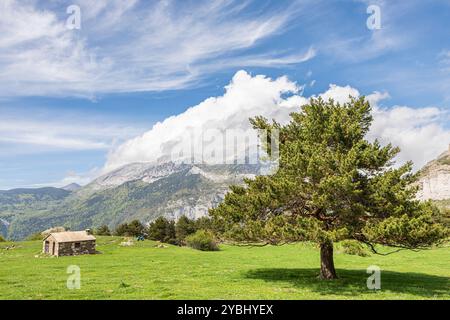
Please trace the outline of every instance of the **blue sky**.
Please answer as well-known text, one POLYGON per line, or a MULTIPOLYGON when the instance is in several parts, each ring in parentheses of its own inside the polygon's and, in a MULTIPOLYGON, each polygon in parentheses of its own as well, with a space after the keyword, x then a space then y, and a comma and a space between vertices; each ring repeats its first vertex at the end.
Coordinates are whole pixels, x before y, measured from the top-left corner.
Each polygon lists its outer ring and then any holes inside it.
MULTIPOLYGON (((294 94, 308 97, 328 92, 330 84, 357 89, 361 94, 368 95, 378 92, 385 97, 376 101, 378 107, 387 112, 382 115, 395 124, 395 116, 403 124, 393 128, 383 128, 375 132, 394 133, 411 158, 424 149, 423 155, 413 159, 421 164, 435 156, 450 142, 448 110, 450 106, 450 0, 421 1, 417 0, 365 1, 340 0, 258 1, 120 1, 73 1, 3 0, 0 8, 0 189, 49 185, 61 185, 72 182, 86 183, 99 174, 111 157, 122 144, 149 131, 154 124, 171 116, 181 114, 211 97, 221 97, 237 72, 244 69, 251 77, 260 74, 272 79, 285 76, 300 89, 294 94), (80 7, 81 29, 67 29, 67 7, 74 4, 80 7), (370 30, 367 26, 369 5, 378 5, 381 15, 381 30, 370 30)), ((134 157, 126 157, 138 161, 141 157, 133 151, 134 157)), ((151 139, 158 139, 155 131, 151 139)))

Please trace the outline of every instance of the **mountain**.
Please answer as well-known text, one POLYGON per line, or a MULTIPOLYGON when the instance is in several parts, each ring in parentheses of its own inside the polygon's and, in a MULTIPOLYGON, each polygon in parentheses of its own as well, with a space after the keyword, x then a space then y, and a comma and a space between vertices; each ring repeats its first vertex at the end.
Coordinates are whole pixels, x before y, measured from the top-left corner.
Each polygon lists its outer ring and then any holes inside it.
POLYGON ((78 193, 81 195, 88 195, 96 192, 114 188, 119 186, 127 182, 140 180, 147 183, 151 183, 187 168, 190 166, 183 164, 176 164, 172 162, 165 163, 156 165, 147 163, 134 163, 123 166, 96 179, 85 187, 78 193))
POLYGON ((428 163, 419 173, 419 184, 420 190, 417 197, 422 200, 430 200, 441 201, 450 200, 450 147, 449 150, 440 155, 438 158, 428 163))
POLYGON ((35 188, 37 189, 29 188, 30 189, 22 188, 3 191, 0 190, 0 206, 8 204, 28 203, 36 201, 47 200, 56 200, 61 199, 67 196, 71 192, 60 188, 48 187, 43 188, 35 188))
POLYGON ((43 213, 44 214, 49 210, 55 207, 71 194, 72 192, 57 188, 47 187, 46 188, 30 189, 16 189, 5 191, 0 191, 0 235, 5 236, 9 235, 9 230, 13 222, 17 217, 43 213))
POLYGON ((61 189, 72 192, 76 191, 82 188, 81 187, 81 186, 76 183, 72 183, 70 184, 65 186, 61 188, 61 189))
POLYGON ((74 229, 83 229, 89 227, 97 227, 106 223, 110 228, 114 228, 119 224, 134 219, 138 219, 145 223, 149 222, 161 215, 171 219, 176 219, 182 215, 197 218, 207 214, 209 208, 217 206, 222 200, 231 184, 241 184, 244 178, 250 178, 259 173, 260 167, 255 165, 207 165, 177 164, 169 162, 156 165, 145 163, 138 163, 130 164, 106 174, 98 178, 89 184, 60 198, 40 203, 36 203, 25 210, 0 210, 0 217, 6 220, 9 226, 3 225, 3 234, 12 239, 21 239, 35 232, 41 231, 50 227, 60 225, 74 229))

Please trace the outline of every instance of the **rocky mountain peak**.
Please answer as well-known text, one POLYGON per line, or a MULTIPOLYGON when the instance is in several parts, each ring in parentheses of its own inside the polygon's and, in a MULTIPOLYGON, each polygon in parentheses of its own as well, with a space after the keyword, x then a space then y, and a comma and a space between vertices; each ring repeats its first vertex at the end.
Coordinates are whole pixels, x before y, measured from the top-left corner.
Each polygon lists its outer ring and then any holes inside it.
POLYGON ((148 183, 152 183, 160 179, 168 176, 172 174, 186 169, 189 165, 181 164, 176 164, 172 162, 161 163, 163 164, 145 163, 134 163, 128 164, 105 174, 99 177, 83 188, 78 192, 81 194, 87 195, 97 191, 114 188, 127 182, 139 180, 148 183))

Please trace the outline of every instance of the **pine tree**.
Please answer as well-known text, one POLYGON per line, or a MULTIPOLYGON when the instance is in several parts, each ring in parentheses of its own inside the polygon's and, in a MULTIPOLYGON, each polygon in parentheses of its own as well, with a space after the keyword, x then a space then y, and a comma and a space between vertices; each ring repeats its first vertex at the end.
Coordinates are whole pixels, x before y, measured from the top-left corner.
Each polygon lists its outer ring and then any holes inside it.
POLYGON ((197 230, 195 221, 190 219, 184 215, 178 219, 178 220, 175 225, 176 234, 176 238, 179 244, 184 244, 185 240, 186 237, 196 232, 197 230))
POLYGON ((163 217, 159 217, 149 224, 148 231, 148 237, 149 239, 168 243, 175 244, 176 242, 175 223, 172 221, 170 221, 163 217))
MULTIPOLYGON (((412 186, 417 176, 412 173, 412 162, 395 168, 394 159, 400 150, 389 144, 383 147, 378 141, 370 142, 365 139, 372 122, 371 107, 364 98, 357 99, 351 98, 350 102, 343 104, 336 103, 332 100, 324 101, 320 99, 313 99, 297 113, 291 113, 291 122, 285 125, 259 117, 249 119, 255 130, 267 130, 269 138, 275 129, 279 134, 279 169, 272 174, 245 180, 245 186, 232 186, 224 201, 216 208, 209 211, 215 222, 224 226, 223 237, 246 243, 281 244, 300 241, 313 241, 319 244, 321 263, 320 277, 324 279, 337 279, 333 257, 333 242, 349 239, 357 240, 370 246, 376 253, 376 244, 409 249, 421 249, 438 243, 450 235, 448 229, 437 222, 438 212, 430 203, 415 201, 416 188, 412 186)), ((274 142, 265 138, 263 144, 269 154, 274 142)))
POLYGON ((144 234, 146 230, 145 226, 138 220, 134 220, 129 223, 125 223, 121 224, 117 227, 115 231, 115 235, 120 236, 130 236, 128 237, 135 236, 139 236, 144 235, 144 234))
POLYGON ((96 235, 107 236, 111 236, 111 232, 108 226, 107 225, 104 225, 100 226, 96 231, 95 229, 95 233, 96 235))

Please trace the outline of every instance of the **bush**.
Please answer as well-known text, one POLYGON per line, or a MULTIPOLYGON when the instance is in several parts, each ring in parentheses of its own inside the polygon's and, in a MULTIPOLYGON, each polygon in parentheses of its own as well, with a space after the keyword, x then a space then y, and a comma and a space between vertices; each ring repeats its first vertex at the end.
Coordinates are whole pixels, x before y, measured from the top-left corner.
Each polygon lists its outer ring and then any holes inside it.
POLYGON ((345 240, 341 242, 340 241, 339 245, 341 249, 341 252, 351 255, 355 255, 364 257, 369 256, 369 254, 367 250, 360 242, 352 240, 345 240))
POLYGON ((180 244, 184 244, 185 240, 186 237, 196 232, 197 231, 196 226, 196 222, 183 215, 183 216, 180 217, 176 223, 175 227, 176 235, 177 242, 180 244))
POLYGON ((198 231, 191 235, 187 236, 185 240, 186 240, 187 245, 192 248, 203 251, 215 251, 219 250, 218 246, 214 239, 212 234, 210 232, 203 230, 198 230, 198 231))
POLYGON ((95 235, 106 236, 111 236, 111 232, 108 226, 106 225, 102 225, 94 231, 95 235))
POLYGON ((6 241, 0 234, 0 242, 5 242, 6 241))
POLYGON ((152 240, 159 241, 171 244, 177 244, 176 236, 175 223, 172 221, 170 221, 163 217, 160 217, 155 220, 151 222, 148 228, 148 238, 152 240))

